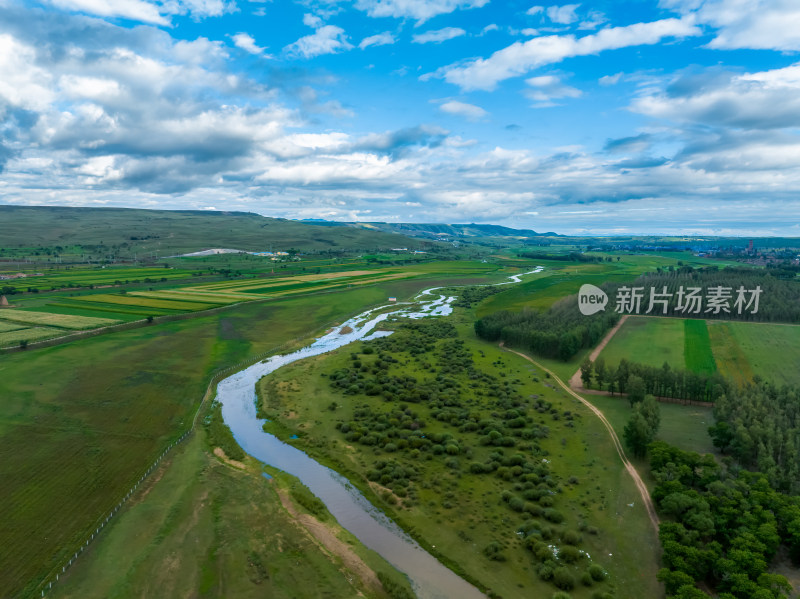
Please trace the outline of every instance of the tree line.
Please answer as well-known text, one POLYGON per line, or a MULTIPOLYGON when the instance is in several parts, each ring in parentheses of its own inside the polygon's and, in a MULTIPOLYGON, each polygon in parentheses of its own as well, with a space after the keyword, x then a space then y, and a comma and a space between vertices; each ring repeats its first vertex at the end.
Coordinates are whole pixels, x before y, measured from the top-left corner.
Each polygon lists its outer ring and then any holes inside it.
POLYGON ((632 404, 644 398, 647 394, 684 400, 714 402, 732 387, 732 383, 717 372, 711 374, 697 373, 689 370, 673 368, 666 362, 660 367, 632 362, 622 358, 617 366, 607 366, 603 358, 599 357, 593 362, 586 358, 580 368, 582 381, 585 388, 594 388, 600 390, 606 390, 612 393, 627 393, 632 404))
POLYGON ((782 272, 764 269, 737 267, 720 268, 716 266, 696 268, 686 265, 678 268, 670 267, 643 274, 632 282, 600 285, 609 296, 609 309, 616 310, 619 304, 620 295, 627 293, 623 288, 643 288, 638 313, 660 316, 692 316, 710 319, 729 319, 764 322, 800 322, 800 281, 786 278, 782 272), (690 288, 701 288, 695 295, 703 299, 698 304, 689 296, 690 288), (743 289, 741 305, 737 305, 739 288, 743 289), (710 296, 717 296, 717 302, 709 302, 710 296), (652 298, 656 300, 651 306, 651 288, 653 292, 652 298), (759 297, 753 298, 754 290, 759 297), (714 303, 718 303, 720 307, 716 308, 714 303), (660 303, 663 298, 666 304, 660 303))

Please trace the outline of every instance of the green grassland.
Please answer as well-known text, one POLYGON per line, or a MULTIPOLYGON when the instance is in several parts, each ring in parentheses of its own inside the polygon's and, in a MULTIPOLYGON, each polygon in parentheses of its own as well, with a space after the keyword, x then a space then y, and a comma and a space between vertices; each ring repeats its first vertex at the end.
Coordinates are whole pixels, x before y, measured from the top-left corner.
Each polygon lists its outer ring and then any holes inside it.
MULTIPOLYGON (((267 429, 285 439, 298 435, 291 443, 340 471, 377 504, 388 511, 425 546, 471 578, 502 597, 549 596, 557 589, 536 574, 538 563, 517 533, 519 526, 546 529, 547 542, 563 548, 570 529, 580 540, 576 543, 611 574, 609 581, 589 588, 578 583, 572 593, 575 598, 589 597, 598 589, 618 588, 621 596, 656 597, 657 540, 635 490, 600 423, 582 405, 548 383, 526 362, 472 336, 472 314, 455 318, 464 347, 481 371, 517 386, 527 408, 537 405, 533 397, 553 404, 542 413, 530 410, 528 423, 548 427, 548 435, 533 442, 520 441, 517 448, 503 450, 508 459, 519 452, 531 461, 549 460, 549 469, 558 489, 552 505, 566 520, 555 525, 543 519, 541 505, 505 503, 502 490, 519 497, 526 488, 512 468, 503 468, 496 474, 474 474, 471 463, 484 463, 497 448, 480 444, 477 434, 460 429, 461 420, 449 424, 437 418, 425 404, 387 402, 381 395, 345 394, 330 386, 331 373, 353 365, 351 353, 358 352, 358 360, 370 373, 379 356, 363 353, 363 344, 293 364, 263 379, 258 388, 263 412, 271 421, 267 429), (453 435, 439 448, 415 454, 399 447, 363 444, 344 435, 336 426, 353 420, 366 405, 374 412, 407 408, 425 423, 424 436, 436 442, 440 435, 453 435), (418 473, 407 487, 394 485, 397 468, 418 473), (395 465, 394 470, 381 469, 382 477, 376 484, 368 479, 381 462, 395 465)), ((436 351, 444 349, 445 340, 416 358, 405 352, 393 352, 388 376, 412 376, 429 382, 438 376, 456 380, 464 386, 458 396, 472 417, 502 417, 490 396, 477 394, 476 385, 452 370, 436 351)), ((591 561, 581 557, 577 566, 567 567, 579 577, 591 561)))
MULTIPOLYGON (((224 597, 268 597, 278 599, 350 598, 359 594, 378 599, 389 598, 380 586, 366 585, 338 556, 323 548, 282 506, 278 493, 288 496, 300 484, 286 474, 274 472, 270 482, 260 475, 260 467, 248 459, 246 469, 230 466, 211 455, 202 431, 183 446, 126 507, 48 596, 68 598, 103 598, 142 597, 170 599, 181 596, 224 597)), ((372 571, 388 575, 402 587, 403 579, 383 559, 363 547, 325 513, 316 515, 332 533, 361 558, 372 571)), ((299 503, 293 502, 295 511, 305 512, 299 503)))
POLYGON ((710 374, 716 370, 707 324, 705 320, 639 316, 630 316, 600 354, 607 364, 616 366, 623 357, 628 361, 659 367, 666 362, 673 368, 682 368, 699 373, 710 374))
POLYGON ((630 316, 603 350, 600 355, 608 365, 616 366, 621 359, 660 367, 665 361, 675 368, 682 368, 684 364, 685 326, 682 320, 669 318, 634 316, 630 316))
POLYGON ((212 372, 336 322, 394 296, 404 300, 426 286, 471 283, 480 279, 473 267, 437 275, 433 268, 421 279, 407 279, 313 296, 282 299, 233 307, 223 313, 203 315, 187 320, 158 324, 77 341, 69 344, 5 355, 0 365, 0 469, 0 509, 4 515, 0 564, 0 587, 11 597, 31 588, 76 549, 101 516, 112 508, 165 446, 187 429, 212 372))

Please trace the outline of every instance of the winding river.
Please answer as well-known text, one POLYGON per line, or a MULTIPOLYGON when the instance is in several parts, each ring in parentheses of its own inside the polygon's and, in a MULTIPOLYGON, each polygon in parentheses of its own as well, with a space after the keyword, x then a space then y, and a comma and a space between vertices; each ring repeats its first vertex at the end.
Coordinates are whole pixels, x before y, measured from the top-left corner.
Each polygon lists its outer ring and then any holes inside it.
MULTIPOLYGON (((411 302, 398 309, 386 311, 390 306, 383 306, 359 314, 307 346, 290 354, 273 356, 221 381, 217 388, 217 399, 222 405, 223 418, 243 450, 264 463, 295 476, 322 500, 341 526, 348 530, 364 544, 408 576, 419 599, 477 599, 486 597, 478 589, 455 574, 423 549, 393 522, 373 506, 341 475, 311 459, 307 454, 263 431, 264 420, 256 417, 256 384, 259 379, 292 362, 328 352, 353 342, 388 335, 389 331, 374 331, 377 325, 390 317, 419 318, 450 315, 455 297, 436 294, 437 287, 422 292, 411 302), (346 327, 352 329, 351 333, 340 334, 346 327)), ((520 275, 516 275, 500 285, 521 282, 520 275)), ((526 274, 541 272, 537 269, 526 274)))

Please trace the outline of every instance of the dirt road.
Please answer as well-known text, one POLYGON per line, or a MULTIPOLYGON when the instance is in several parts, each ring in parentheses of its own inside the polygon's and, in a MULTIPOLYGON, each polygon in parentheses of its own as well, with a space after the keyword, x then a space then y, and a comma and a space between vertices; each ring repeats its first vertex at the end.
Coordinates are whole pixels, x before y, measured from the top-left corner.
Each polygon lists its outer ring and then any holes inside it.
MULTIPOLYGON (((504 347, 502 342, 500 347, 529 361, 545 372, 549 373, 550 377, 558 383, 565 391, 585 405, 599 418, 606 428, 610 436, 618 454, 641 496, 649 517, 654 528, 658 532, 659 520, 647 488, 635 467, 631 464, 615 431, 601 411, 578 394, 551 371, 525 354, 504 347)), ((603 342, 605 342, 615 330, 612 330, 603 342)), ((621 326, 622 322, 616 326, 621 326)))
MULTIPOLYGON (((618 322, 605 336, 588 357, 590 361, 594 362, 602 351, 628 318, 629 315, 623 315, 618 322)), ((570 378, 569 384, 571 388, 587 392, 591 392, 591 390, 586 390, 582 388, 581 372, 579 368, 574 375, 570 378)))

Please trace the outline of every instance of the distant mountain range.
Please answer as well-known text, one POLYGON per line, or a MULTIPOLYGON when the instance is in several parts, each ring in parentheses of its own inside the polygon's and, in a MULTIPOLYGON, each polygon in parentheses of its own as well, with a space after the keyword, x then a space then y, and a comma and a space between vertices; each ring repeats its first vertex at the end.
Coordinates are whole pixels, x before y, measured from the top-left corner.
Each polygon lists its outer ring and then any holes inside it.
POLYGON ((377 252, 405 246, 410 250, 432 250, 440 246, 425 240, 411 238, 388 230, 348 227, 326 230, 307 222, 265 217, 254 213, 186 210, 173 211, 118 208, 52 207, 0 205, 0 248, 50 246, 91 245, 124 248, 125 253, 152 253, 162 256, 194 252, 215 248, 234 248, 247 251, 289 251, 377 252))
POLYGON ((321 219, 306 219, 299 222, 320 226, 349 227, 366 229, 388 233, 397 233, 412 237, 441 240, 451 240, 488 237, 512 237, 516 238, 539 237, 551 237, 560 236, 553 232, 539 233, 529 229, 516 229, 498 225, 480 224, 397 223, 373 222, 349 222, 329 221, 321 219))

